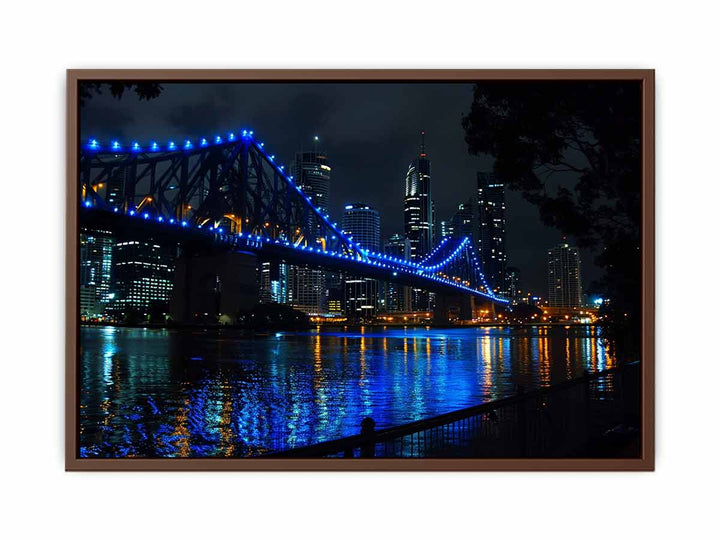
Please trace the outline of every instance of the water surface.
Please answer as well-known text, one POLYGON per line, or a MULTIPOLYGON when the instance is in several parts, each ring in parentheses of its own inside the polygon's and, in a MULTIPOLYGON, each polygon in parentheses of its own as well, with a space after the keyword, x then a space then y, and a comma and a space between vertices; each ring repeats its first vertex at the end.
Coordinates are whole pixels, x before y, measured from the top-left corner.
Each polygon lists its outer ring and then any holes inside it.
POLYGON ((80 392, 80 444, 82 457, 191 457, 250 456, 359 433, 360 420, 370 415, 380 429, 421 419, 513 394, 518 384, 532 389, 612 366, 613 360, 605 349, 596 327, 575 326, 571 327, 507 327, 440 329, 382 327, 275 334, 249 338, 232 331, 172 330, 102 327, 81 327, 80 392))

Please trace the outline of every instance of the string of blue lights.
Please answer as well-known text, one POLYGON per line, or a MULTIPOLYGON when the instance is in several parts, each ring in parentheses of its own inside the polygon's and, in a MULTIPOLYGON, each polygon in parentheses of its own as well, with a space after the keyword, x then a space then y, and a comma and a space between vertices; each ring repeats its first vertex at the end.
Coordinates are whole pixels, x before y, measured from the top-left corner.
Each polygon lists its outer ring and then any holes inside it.
MULTIPOLYGON (((385 254, 363 250, 341 231, 334 222, 329 221, 329 216, 316 207, 311 200, 294 181, 294 177, 284 172, 285 166, 275 163, 275 155, 265 151, 265 143, 255 140, 253 131, 244 129, 239 132, 241 141, 251 144, 260 154, 264 156, 274 169, 304 200, 309 207, 335 235, 354 250, 352 254, 327 250, 302 244, 296 245, 289 241, 250 235, 241 233, 229 234, 212 222, 206 227, 198 223, 197 228, 213 234, 223 236, 225 240, 258 249, 265 243, 281 244, 285 247, 314 253, 321 256, 348 259, 363 264, 388 269, 396 276, 398 272, 411 273, 459 289, 486 297, 500 303, 508 303, 510 301, 496 296, 487 284, 474 251, 468 237, 464 237, 452 253, 440 262, 430 266, 424 265, 448 243, 450 237, 446 237, 420 262, 409 261, 385 254), (484 287, 484 291, 470 287, 451 279, 433 274, 460 256, 464 249, 469 249, 473 262, 473 267, 484 287)), ((90 138, 84 149, 92 153, 131 154, 187 151, 201 151, 211 145, 237 144, 238 138, 234 132, 230 132, 224 138, 216 134, 211 143, 206 137, 195 141, 185 140, 181 150, 173 140, 163 146, 152 140, 146 147, 135 141, 126 146, 115 140, 105 147, 96 139, 90 138)), ((158 215, 153 218, 158 222, 172 226, 191 227, 189 221, 179 221, 172 217, 158 215)), ((146 220, 152 219, 149 212, 138 213, 135 209, 130 209, 125 212, 129 217, 139 217, 146 220)), ((87 208, 93 207, 92 198, 86 198, 82 204, 87 208)), ((112 213, 120 213, 120 207, 113 207, 112 213)))

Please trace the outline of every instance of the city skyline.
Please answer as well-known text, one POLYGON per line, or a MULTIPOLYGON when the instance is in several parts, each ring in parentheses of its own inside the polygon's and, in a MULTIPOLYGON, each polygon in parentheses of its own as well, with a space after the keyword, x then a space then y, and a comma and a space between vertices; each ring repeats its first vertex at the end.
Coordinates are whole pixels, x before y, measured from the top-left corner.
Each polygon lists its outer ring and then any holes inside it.
MULTIPOLYGON (((173 254, 159 255, 160 246, 137 241, 113 242, 111 237, 98 236, 91 230, 81 237, 81 245, 85 246, 81 276, 81 314, 91 317, 101 314, 122 320, 128 313, 128 308, 147 316, 169 315, 170 293, 172 289, 173 254), (99 242, 113 246, 111 250, 93 248, 99 242), (133 256, 129 257, 123 252, 134 248, 133 256), (111 284, 107 266, 113 267, 111 284)), ((337 313, 369 320, 379 314, 392 312, 396 301, 388 302, 386 290, 395 292, 385 282, 294 265, 258 262, 259 301, 285 303, 313 316, 337 313), (340 297, 332 292, 333 287, 343 291, 340 297), (341 301, 329 309, 331 299, 341 301)), ((444 234, 464 240, 476 247, 479 264, 492 291, 515 302, 524 300, 525 294, 518 294, 521 285, 515 270, 512 287, 506 280, 505 227, 505 186, 493 174, 477 172, 477 195, 459 203, 444 234)), ((419 261, 432 255, 427 246, 449 240, 433 233, 434 209, 431 187, 431 162, 426 150, 424 130, 417 156, 411 163, 406 176, 404 205, 405 233, 402 237, 408 244, 407 260, 419 261)), ((321 214, 327 216, 331 190, 331 166, 325 151, 319 149, 318 137, 314 137, 314 150, 296 152, 292 168, 295 180, 307 199, 321 214)), ((344 205, 341 230, 362 249, 374 253, 387 252, 387 239, 380 238, 381 220, 379 212, 369 204, 357 202, 344 205)), ((554 299, 555 287, 548 277, 548 289, 533 291, 532 304, 539 297, 547 298, 551 307, 582 307, 583 292, 578 271, 574 295, 578 298, 575 302, 560 304, 554 299)), ((414 288, 411 308, 415 311, 432 311, 435 301, 423 291, 414 288)), ((321 230, 319 215, 307 214, 306 237, 313 242, 321 240, 312 232, 321 230)), ((107 199, 115 203, 124 181, 113 174, 107 188, 107 199)), ((228 229, 237 232, 242 228, 233 215, 226 215, 228 229)), ((572 251, 579 267, 578 249, 573 246, 572 251)), ((219 295, 223 285, 219 280, 214 286, 219 295)), ((140 205, 153 202, 151 197, 145 197, 140 205)))
MULTIPOLYGON (((349 112, 338 96, 358 95, 358 86, 330 84, 302 84, 276 85, 254 84, 231 88, 221 84, 196 85, 167 84, 161 96, 149 102, 139 102, 128 96, 119 101, 106 96, 94 96, 81 110, 81 137, 147 141, 200 136, 223 129, 233 129, 247 121, 278 153, 278 159, 290 167, 296 153, 321 148, 329 157, 333 170, 332 191, 327 204, 332 220, 340 222, 344 205, 360 200, 376 207, 382 217, 381 237, 384 242, 394 234, 403 232, 403 190, 409 164, 417 157, 421 132, 426 131, 426 148, 433 161, 433 200, 436 204, 436 224, 450 219, 460 203, 474 195, 477 172, 493 170, 491 158, 468 156, 459 117, 466 111, 471 99, 472 84, 361 84, 365 97, 374 96, 398 107, 399 111, 384 121, 361 118, 349 112), (430 110, 423 106, 428 99, 441 99, 447 107, 430 110), (287 120, 287 129, 279 129, 280 109, 298 121, 287 120), (282 94, 286 97, 284 108, 269 110, 266 101, 277 103, 282 94), (358 130, 351 133, 339 128, 344 119, 358 130), (206 115, 199 115, 191 104, 197 104, 206 115), (250 103, 259 107, 247 109, 250 103), (152 115, 142 113, 152 109, 152 115)), ((535 209, 517 193, 507 190, 507 250, 509 263, 522 269, 522 288, 544 293, 546 286, 544 258, 546 249, 560 241, 560 233, 542 224, 535 209)), ((587 284, 598 274, 590 253, 581 250, 587 284)))

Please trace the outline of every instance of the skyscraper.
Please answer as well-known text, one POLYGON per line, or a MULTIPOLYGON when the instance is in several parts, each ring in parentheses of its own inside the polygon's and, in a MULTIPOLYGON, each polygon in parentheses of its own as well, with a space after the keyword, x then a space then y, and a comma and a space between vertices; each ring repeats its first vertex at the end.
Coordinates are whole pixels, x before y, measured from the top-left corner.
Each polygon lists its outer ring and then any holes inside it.
POLYGON ((361 249, 368 250, 376 253, 380 251, 380 217, 378 211, 369 205, 362 203, 353 203, 345 206, 342 222, 342 228, 344 233, 351 237, 355 243, 359 245, 361 249))
POLYGON ((473 240, 476 238, 478 228, 476 206, 471 199, 458 205, 458 209, 451 219, 450 231, 451 235, 460 238, 467 237, 473 240))
POLYGON ((150 241, 120 241, 115 243, 112 254, 112 293, 114 297, 108 308, 115 318, 120 320, 130 317, 139 317, 144 319, 148 317, 162 318, 169 313, 169 306, 173 285, 176 253, 174 249, 158 245, 150 241))
MULTIPOLYGON (((411 302, 411 288, 407 286, 391 282, 387 282, 384 287, 385 307, 388 312, 407 312, 412 309, 411 302)), ((409 239, 399 234, 395 234, 386 241, 384 247, 385 254, 404 260, 410 260, 410 243, 409 239)))
POLYGON ((266 261, 260 261, 258 265, 260 289, 259 298, 260 302, 265 303, 286 303, 288 300, 288 265, 283 263, 277 263, 266 261))
POLYGON ((431 162, 426 152, 424 138, 426 134, 423 130, 420 152, 417 158, 410 164, 406 175, 405 186, 404 211, 405 236, 410 240, 411 252, 411 260, 420 259, 429 252, 432 246, 433 233, 432 228, 431 169, 431 162))
POLYGON ((563 243, 553 248, 548 251, 548 298, 550 307, 575 308, 582 306, 582 293, 580 267, 580 259, 578 249, 563 243))
POLYGON ((507 282, 506 294, 507 298, 511 300, 514 305, 520 300, 519 295, 520 287, 519 283, 520 283, 519 269, 511 266, 506 268, 506 284, 507 282))
POLYGON ((112 253, 113 239, 109 232, 84 230, 80 235, 80 244, 79 293, 81 301, 80 310, 80 316, 87 318, 94 318, 103 316, 105 308, 110 298, 112 262, 112 253))
POLYGON ((440 239, 449 236, 453 236, 453 229, 452 220, 441 220, 439 224, 439 231, 440 239))
POLYGON ((477 177, 478 231, 476 242, 478 255, 480 260, 485 278, 491 288, 496 292, 503 293, 507 290, 506 275, 506 269, 507 257, 505 249, 505 232, 506 226, 505 207, 505 185, 497 180, 494 174, 478 172, 477 177))
MULTIPOLYGON (((305 151, 297 153, 293 168, 296 183, 313 204, 322 214, 327 215, 328 211, 330 190, 330 168, 325 153, 317 150, 318 137, 314 137, 315 148, 311 151, 305 151)), ((327 311, 327 300, 326 273, 321 270, 295 266, 290 266, 288 274, 288 302, 298 309, 309 314, 321 314, 327 311)), ((320 218, 312 213, 308 213, 307 233, 306 240, 311 246, 318 240, 317 233, 320 226, 320 218)))
MULTIPOLYGON (((374 252, 380 252, 380 217, 378 212, 369 205, 362 203, 353 203, 345 206, 342 222, 342 228, 344 233, 353 239, 362 249, 374 252)), ((345 282, 345 302, 346 314, 351 317, 359 317, 365 319, 373 318, 378 307, 378 283, 376 279, 353 277, 348 277, 345 282)))

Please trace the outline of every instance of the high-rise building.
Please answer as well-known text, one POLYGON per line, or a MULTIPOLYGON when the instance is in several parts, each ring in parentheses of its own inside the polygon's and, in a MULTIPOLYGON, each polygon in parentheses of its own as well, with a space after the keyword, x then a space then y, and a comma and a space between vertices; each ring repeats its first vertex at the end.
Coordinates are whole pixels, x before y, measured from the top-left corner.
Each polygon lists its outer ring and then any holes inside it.
MULTIPOLYGON (((385 307, 386 311, 391 312, 407 312, 412 309, 411 302, 411 287, 391 282, 387 282, 384 287, 385 307)), ((410 260, 410 243, 409 239, 399 234, 395 234, 386 241, 384 247, 384 254, 404 260, 410 260)))
POLYGON ((169 305, 172 293, 176 253, 175 249, 144 241, 117 241, 112 250, 112 292, 113 298, 108 308, 114 317, 120 320, 130 317, 163 319, 169 312, 169 305))
POLYGON ((97 318, 102 317, 110 297, 112 266, 112 257, 113 239, 110 232, 104 231, 97 231, 83 230, 80 235, 80 259, 79 276, 80 316, 86 318, 97 318))
POLYGON ((477 234, 477 217, 476 206, 471 198, 467 201, 458 205, 458 209, 451 219, 451 236, 462 238, 467 237, 472 240, 476 238, 477 234))
POLYGON ((550 307, 575 308, 582 306, 582 293, 580 267, 580 259, 578 249, 563 243, 553 248, 548 251, 548 298, 550 307))
POLYGON ((275 263, 267 261, 261 261, 258 265, 259 275, 260 291, 259 298, 261 303, 287 303, 288 299, 288 265, 283 263, 275 263))
POLYGON ((440 239, 439 234, 436 205, 435 200, 431 200, 431 236, 430 249, 438 243, 440 239))
MULTIPOLYGON (((330 188, 330 178, 331 168, 328 164, 325 153, 317 150, 318 138, 314 137, 315 148, 311 151, 298 152, 292 169, 296 183, 314 206, 324 215, 328 215, 330 188)), ((326 272, 316 269, 297 266, 288 266, 288 290, 287 301, 296 308, 309 314, 321 314, 327 312, 327 299, 326 272)), ((308 222, 306 226, 306 241, 313 246, 318 240, 318 233, 321 221, 314 213, 308 213, 308 222)))
MULTIPOLYGON (((368 204, 360 203, 353 203, 345 206, 342 222, 343 233, 352 238, 355 243, 362 249, 376 253, 380 251, 380 217, 378 212, 368 204)), ((367 320, 373 317, 378 307, 378 283, 375 279, 355 277, 347 277, 345 281, 345 306, 346 314, 350 317, 362 318, 367 320)))
POLYGON ((477 251, 486 280, 491 288, 498 293, 504 293, 507 288, 505 272, 507 260, 505 245, 506 218, 505 213, 505 185, 497 180, 496 176, 491 173, 477 172, 478 235, 476 239, 477 251))
POLYGON ((519 293, 520 291, 520 287, 519 283, 520 279, 519 274, 519 269, 515 267, 506 267, 506 281, 507 285, 506 292, 507 298, 511 300, 513 303, 517 303, 520 299, 519 293))
POLYGON ((404 211, 405 236, 410 240, 411 252, 411 259, 416 260, 420 259, 431 250, 433 237, 432 224, 431 171, 431 162, 426 152, 424 138, 426 134, 423 130, 420 152, 417 158, 410 164, 406 175, 405 186, 404 211))
POLYGON ((353 242, 359 245, 361 249, 371 251, 376 253, 380 251, 380 217, 378 211, 369 205, 362 203, 353 203, 345 205, 342 221, 342 228, 344 233, 352 238, 353 242))
POLYGON ((445 237, 453 235, 453 229, 452 220, 443 220, 439 222, 439 227, 440 239, 445 237))

